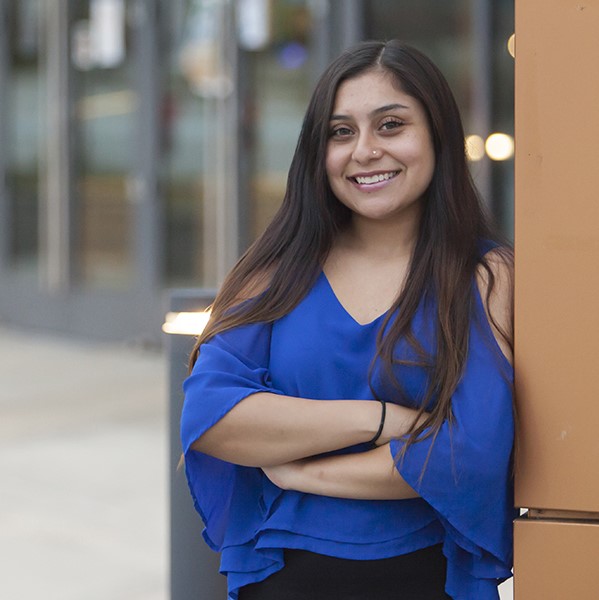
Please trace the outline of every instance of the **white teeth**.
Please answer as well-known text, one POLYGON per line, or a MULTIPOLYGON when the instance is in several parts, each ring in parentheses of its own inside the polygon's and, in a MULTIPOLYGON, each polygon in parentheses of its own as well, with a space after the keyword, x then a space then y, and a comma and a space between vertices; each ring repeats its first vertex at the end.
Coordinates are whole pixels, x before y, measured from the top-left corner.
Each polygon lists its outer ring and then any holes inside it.
POLYGON ((390 172, 371 176, 359 177, 354 178, 358 184, 371 184, 376 183, 387 180, 397 175, 398 171, 393 171, 395 172, 390 172))

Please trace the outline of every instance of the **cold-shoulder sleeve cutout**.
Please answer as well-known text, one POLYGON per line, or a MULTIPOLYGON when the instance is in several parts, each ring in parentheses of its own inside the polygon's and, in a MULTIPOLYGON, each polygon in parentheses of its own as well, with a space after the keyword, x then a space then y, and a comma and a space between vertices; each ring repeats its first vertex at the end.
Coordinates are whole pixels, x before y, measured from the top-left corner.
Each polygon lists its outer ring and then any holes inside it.
POLYGON ((489 285, 489 273, 481 264, 477 271, 477 282, 479 293, 482 299, 485 312, 495 339, 501 351, 511 364, 512 360, 513 324, 513 285, 514 284, 512 257, 504 255, 499 249, 492 249, 485 254, 484 258, 494 278, 494 285, 487 302, 487 297, 489 285))
POLYGON ((199 357, 190 375, 184 383, 185 398, 181 421, 181 439, 184 453, 186 474, 194 503, 205 524, 204 536, 208 544, 215 550, 220 550, 225 542, 234 545, 243 543, 252 537, 255 527, 264 519, 260 507, 261 479, 263 475, 259 469, 234 465, 192 449, 192 444, 205 432, 222 418, 236 405, 251 394, 259 392, 278 392, 271 387, 268 368, 270 349, 271 325, 261 323, 241 326, 216 335, 200 347, 199 357), (232 519, 238 520, 238 524, 232 523, 232 519))
MULTIPOLYGON (((453 424, 444 423, 435 440, 431 437, 411 445, 397 463, 399 473, 435 511, 445 530, 444 552, 448 559, 446 592, 455 600, 498 600, 497 583, 511 576, 512 554, 512 523, 514 516, 511 458, 514 435, 512 400, 513 372, 509 364, 493 345, 493 335, 486 321, 480 295, 476 302, 478 318, 474 317, 470 330, 469 350, 464 374, 452 397, 453 424), (480 326, 479 319, 485 319, 485 326, 480 326)), ((397 460, 404 442, 395 439, 390 446, 393 457, 397 460)))

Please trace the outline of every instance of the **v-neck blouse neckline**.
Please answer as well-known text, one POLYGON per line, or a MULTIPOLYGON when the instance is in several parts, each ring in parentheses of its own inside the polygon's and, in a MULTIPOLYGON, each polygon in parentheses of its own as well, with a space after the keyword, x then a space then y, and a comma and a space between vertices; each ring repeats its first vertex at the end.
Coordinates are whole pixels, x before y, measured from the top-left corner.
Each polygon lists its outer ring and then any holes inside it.
POLYGON ((323 269, 321 270, 319 279, 322 280, 327 290, 329 295, 333 302, 343 314, 345 314, 347 318, 357 326, 361 328, 367 328, 376 325, 387 316, 391 309, 389 308, 369 322, 362 323, 357 320, 342 303, 337 295, 323 269))

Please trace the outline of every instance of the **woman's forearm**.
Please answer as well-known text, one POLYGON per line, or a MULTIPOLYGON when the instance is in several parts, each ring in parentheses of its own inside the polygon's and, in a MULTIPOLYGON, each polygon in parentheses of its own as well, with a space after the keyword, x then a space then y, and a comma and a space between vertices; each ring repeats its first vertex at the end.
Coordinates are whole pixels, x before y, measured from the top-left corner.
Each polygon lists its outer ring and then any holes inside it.
POLYGON ((342 400, 332 401, 313 400, 266 393, 257 393, 249 396, 238 404, 210 429, 204 433, 192 447, 208 454, 227 461, 248 466, 262 466, 278 464, 368 441, 377 430, 377 406, 374 402, 342 400))
MULTIPOLYGON (((379 427, 381 411, 381 403, 368 400, 315 400, 292 397, 260 392, 249 396, 240 402, 193 444, 191 448, 227 461, 247 466, 267 466, 285 463, 367 442, 372 439, 379 427)), ((384 443, 393 437, 403 435, 415 417, 416 411, 388 403, 385 424, 379 443, 384 443)))
POLYGON ((405 499, 418 497, 418 495, 402 478, 395 467, 388 445, 386 444, 367 452, 306 459, 263 469, 268 478, 279 487, 313 494, 352 499, 379 500, 405 499))

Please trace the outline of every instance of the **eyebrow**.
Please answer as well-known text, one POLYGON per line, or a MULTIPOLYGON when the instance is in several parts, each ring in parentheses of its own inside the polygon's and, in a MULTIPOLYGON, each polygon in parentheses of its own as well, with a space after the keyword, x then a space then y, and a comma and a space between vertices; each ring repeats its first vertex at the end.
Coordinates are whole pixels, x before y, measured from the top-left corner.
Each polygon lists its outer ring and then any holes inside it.
MULTIPOLYGON (((377 108, 370 112, 369 115, 371 117, 384 112, 397 109, 409 109, 409 107, 398 103, 394 103, 377 108)), ((338 120, 348 120, 352 118, 349 115, 333 114, 330 118, 331 121, 338 120)))

